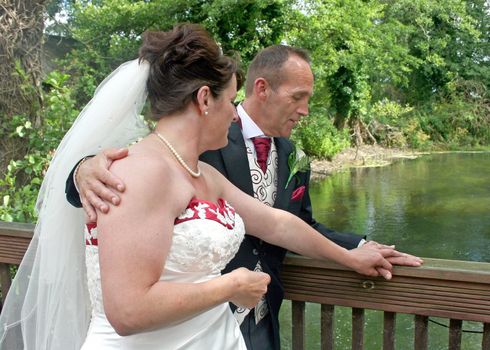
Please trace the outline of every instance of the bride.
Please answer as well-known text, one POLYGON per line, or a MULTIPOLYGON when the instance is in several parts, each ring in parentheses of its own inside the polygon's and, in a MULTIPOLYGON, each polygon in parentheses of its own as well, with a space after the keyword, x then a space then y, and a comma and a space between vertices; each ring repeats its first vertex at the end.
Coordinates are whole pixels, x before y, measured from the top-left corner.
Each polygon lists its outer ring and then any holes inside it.
POLYGON ((139 59, 122 65, 101 84, 93 99, 83 111, 61 143, 44 180, 37 204, 40 215, 33 240, 10 290, 0 321, 0 349, 7 349, 226 349, 246 349, 239 327, 227 304, 231 302, 244 307, 253 307, 265 292, 270 279, 267 274, 241 268, 224 275, 219 273, 237 251, 245 231, 271 243, 310 257, 334 260, 364 274, 377 276, 377 268, 391 269, 391 265, 383 258, 391 254, 391 248, 380 250, 347 250, 332 243, 293 215, 264 205, 237 189, 212 167, 197 160, 203 151, 224 147, 227 142, 227 131, 236 114, 233 105, 240 77, 236 62, 222 54, 218 46, 202 27, 188 24, 176 26, 171 32, 146 32, 139 59), (107 147, 124 146, 134 140, 135 135, 146 136, 129 148, 129 156, 113 163, 110 169, 127 184, 121 203, 107 214, 99 213, 97 222, 84 225, 81 211, 72 208, 64 201, 63 184, 74 163, 83 156, 107 147), (147 95, 157 127, 150 133, 142 126, 139 116, 147 95))

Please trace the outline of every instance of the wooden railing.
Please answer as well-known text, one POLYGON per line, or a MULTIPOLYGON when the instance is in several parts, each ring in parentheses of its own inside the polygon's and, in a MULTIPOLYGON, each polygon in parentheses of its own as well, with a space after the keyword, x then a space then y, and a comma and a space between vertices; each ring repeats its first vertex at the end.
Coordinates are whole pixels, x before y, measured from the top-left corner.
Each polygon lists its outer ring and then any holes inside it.
POLYGON ((1 300, 1 305, 2 307, 11 284, 10 269, 10 265, 18 265, 21 261, 32 237, 34 225, 21 223, 8 223, 0 221, 0 290, 2 295, 1 300))
POLYGON ((434 259, 424 259, 424 265, 418 268, 402 267, 395 267, 392 280, 365 277, 332 262, 319 261, 289 254, 285 261, 282 276, 285 288, 286 298, 292 301, 292 348, 296 350, 305 349, 305 302, 321 303, 321 350, 334 349, 334 314, 335 306, 343 306, 352 308, 352 350, 360 350, 364 349, 364 309, 384 310, 383 341, 383 350, 395 350, 395 329, 397 313, 414 314, 414 350, 428 350, 428 317, 440 317, 449 319, 448 350, 461 349, 462 329, 462 320, 482 322, 482 350, 490 350, 490 263, 484 263, 434 259))
MULTIPOLYGON (((285 286, 286 298, 292 301, 292 345, 294 350, 305 349, 305 302, 321 303, 321 350, 334 349, 334 316, 335 306, 343 306, 352 308, 352 350, 361 350, 364 346, 364 310, 368 309, 384 311, 383 350, 394 350, 396 317, 397 313, 414 314, 414 350, 428 350, 428 317, 441 317, 449 319, 448 350, 461 349, 462 327, 462 320, 482 322, 482 350, 490 350, 490 264, 473 262, 433 259, 425 259, 424 266, 419 268, 395 267, 393 280, 388 281, 378 278, 365 277, 334 263, 314 260, 294 255, 287 255, 283 269, 282 278, 285 286)), ((0 221, 0 278, 2 297, 2 305, 11 282, 8 266, 19 264, 32 236, 33 224, 5 223, 0 221)))

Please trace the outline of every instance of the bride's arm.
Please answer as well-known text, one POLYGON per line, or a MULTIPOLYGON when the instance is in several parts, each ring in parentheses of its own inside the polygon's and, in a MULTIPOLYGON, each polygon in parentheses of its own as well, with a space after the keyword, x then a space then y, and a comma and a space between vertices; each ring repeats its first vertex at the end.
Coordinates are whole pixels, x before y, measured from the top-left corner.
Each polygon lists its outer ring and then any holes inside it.
POLYGON ((106 214, 98 213, 98 235, 103 301, 106 314, 111 324, 120 335, 126 335, 177 322, 224 302, 232 301, 247 307, 252 307, 265 292, 269 277, 265 274, 259 274, 243 269, 236 270, 231 273, 203 283, 176 283, 159 281, 170 248, 174 222, 174 218, 178 216, 187 205, 192 195, 188 188, 186 193, 185 184, 177 183, 171 169, 166 169, 165 165, 153 159, 138 159, 138 156, 130 156, 124 160, 114 163, 112 171, 127 183, 127 190, 122 194, 123 200, 119 206, 115 206, 106 214))
POLYGON ((314 258, 333 260, 360 273, 371 276, 377 276, 381 273, 387 278, 391 278, 392 265, 384 258, 397 253, 393 248, 385 246, 381 249, 360 248, 348 250, 339 246, 328 239, 297 217, 285 211, 272 208, 263 204, 256 199, 242 192, 216 171, 215 178, 218 186, 220 186, 223 195, 243 218, 246 226, 247 233, 258 237, 263 240, 303 255, 314 258))

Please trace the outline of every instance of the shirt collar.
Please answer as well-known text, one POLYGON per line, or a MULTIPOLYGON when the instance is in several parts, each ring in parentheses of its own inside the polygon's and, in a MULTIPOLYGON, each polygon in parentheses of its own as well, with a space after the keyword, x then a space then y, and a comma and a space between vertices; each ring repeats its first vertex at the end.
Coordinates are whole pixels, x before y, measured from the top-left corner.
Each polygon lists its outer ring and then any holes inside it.
POLYGON ((242 132, 244 139, 250 139, 254 137, 261 137, 265 136, 263 132, 257 125, 244 109, 242 105, 240 103, 237 107, 237 112, 240 118, 242 127, 242 132))

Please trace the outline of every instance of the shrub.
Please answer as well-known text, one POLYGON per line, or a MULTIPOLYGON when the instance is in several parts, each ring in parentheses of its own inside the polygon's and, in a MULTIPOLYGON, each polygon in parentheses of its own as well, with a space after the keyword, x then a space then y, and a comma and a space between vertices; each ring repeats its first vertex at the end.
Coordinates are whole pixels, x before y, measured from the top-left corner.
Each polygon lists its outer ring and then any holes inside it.
POLYGON ((21 139, 23 143, 27 144, 27 154, 21 159, 11 159, 6 172, 0 180, 0 220, 4 221, 27 222, 32 222, 36 221, 35 204, 42 180, 54 152, 60 141, 71 125, 78 114, 74 101, 71 96, 71 89, 67 87, 68 75, 54 71, 49 74, 44 82, 45 89, 43 98, 45 103, 40 113, 41 117, 41 126, 37 128, 33 127, 27 116, 18 115, 10 119, 9 130, 15 130, 8 136, 21 139))
POLYGON ((292 138, 304 152, 310 156, 321 158, 333 159, 331 158, 344 149, 350 146, 349 135, 347 129, 340 131, 335 128, 331 119, 320 113, 313 113, 313 114, 301 120, 300 124, 293 132, 292 138))

